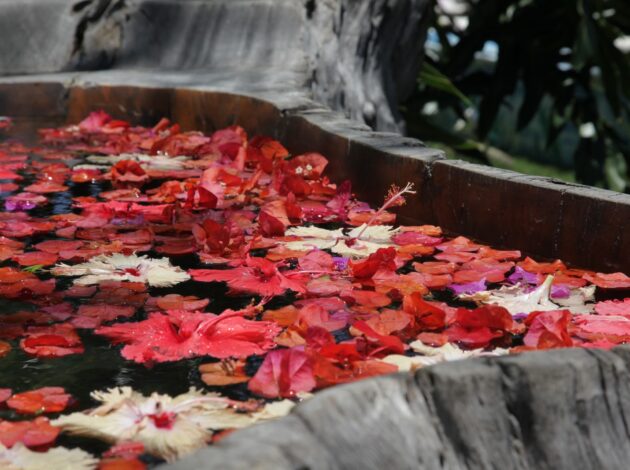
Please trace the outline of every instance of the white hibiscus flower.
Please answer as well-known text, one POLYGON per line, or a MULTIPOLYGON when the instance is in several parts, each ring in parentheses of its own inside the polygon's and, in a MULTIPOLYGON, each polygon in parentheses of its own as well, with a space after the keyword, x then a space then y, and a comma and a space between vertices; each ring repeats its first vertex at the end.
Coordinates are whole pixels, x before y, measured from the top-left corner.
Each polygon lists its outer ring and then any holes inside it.
POLYGON ((95 469, 99 461, 91 455, 84 451, 79 449, 69 449, 61 447, 52 448, 46 452, 35 452, 30 450, 19 443, 8 449, 0 443, 0 468, 7 470, 49 470, 53 469, 76 470, 88 470, 95 469))
MULTIPOLYGON (((60 417, 52 423, 62 428, 63 432, 97 438, 112 443, 123 441, 135 441, 143 443, 147 452, 167 460, 172 461, 207 445, 214 431, 232 428, 241 428, 262 420, 270 419, 288 414, 292 406, 292 402, 278 402, 273 406, 267 405, 255 412, 249 413, 235 410, 232 406, 236 403, 212 393, 204 393, 194 389, 176 397, 154 393, 148 398, 128 387, 110 389, 104 392, 93 392, 92 397, 103 404, 88 412, 79 412, 60 417)), ((244 402, 243 407, 251 406, 244 402)))
POLYGON ((121 161, 126 160, 132 160, 137 162, 146 170, 160 170, 164 171, 175 170, 180 170, 185 168, 185 163, 191 159, 190 157, 182 156, 171 157, 160 155, 155 156, 136 153, 124 153, 126 154, 112 155, 108 156, 94 155, 88 156, 85 160, 100 165, 112 166, 121 161))
POLYGON ((301 240, 282 242, 289 250, 295 250, 330 249, 333 253, 344 256, 359 257, 364 257, 376 252, 378 249, 393 246, 391 239, 400 230, 387 225, 368 226, 364 225, 352 229, 346 236, 343 229, 329 230, 313 226, 309 227, 294 227, 287 230, 285 235, 301 237, 301 240))
POLYGON ((97 256, 84 263, 73 265, 58 264, 52 269, 52 273, 57 276, 82 276, 73 283, 80 285, 91 285, 110 280, 117 281, 142 282, 157 287, 168 287, 189 280, 190 276, 182 269, 171 264, 168 258, 151 259, 145 256, 129 255, 117 254, 97 256))

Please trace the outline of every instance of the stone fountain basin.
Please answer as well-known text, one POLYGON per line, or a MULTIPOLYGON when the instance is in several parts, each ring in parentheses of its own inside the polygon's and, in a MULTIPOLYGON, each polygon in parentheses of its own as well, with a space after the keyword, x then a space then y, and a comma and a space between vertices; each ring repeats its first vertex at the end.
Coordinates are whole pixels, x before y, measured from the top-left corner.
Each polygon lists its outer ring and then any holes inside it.
MULTIPOLYGON (((239 431, 183 461, 167 466, 174 469, 222 468, 227 469, 439 468, 452 469, 523 468, 575 469, 626 468, 630 457, 630 348, 622 347, 610 352, 572 349, 499 358, 469 360, 426 368, 411 375, 401 374, 364 381, 323 391, 282 419, 239 431)), ((17 132, 26 135, 36 127, 76 122, 90 112, 101 108, 117 117, 151 125, 164 115, 188 129, 210 131, 234 124, 242 125, 251 135, 264 134, 280 140, 294 154, 318 150, 330 160, 329 174, 335 181, 350 179, 359 198, 378 204, 391 184, 415 183, 419 194, 400 211, 400 221, 409 224, 438 224, 447 232, 465 235, 496 247, 514 248, 539 257, 560 258, 579 267, 607 271, 630 270, 630 236, 623 223, 630 215, 630 196, 537 177, 532 177, 444 158, 441 152, 399 135, 373 131, 307 99, 304 95, 251 90, 239 93, 198 85, 167 87, 165 75, 158 82, 148 73, 101 72, 71 83, 56 76, 32 78, 4 78, 0 84, 0 115, 14 116, 17 132)))
MULTIPOLYGON (((511 248, 539 258, 559 258, 575 266, 607 272, 630 271, 630 196, 452 160, 416 140, 370 130, 361 120, 381 129, 401 129, 396 103, 415 85, 428 18, 429 0, 23 0, 0 0, 0 114, 15 117, 17 132, 29 136, 34 128, 75 123, 91 111, 102 109, 119 118, 150 125, 167 116, 189 130, 211 131, 234 124, 242 125, 250 135, 265 134, 280 140, 294 154, 317 150, 329 159, 328 175, 337 182, 350 178, 358 197, 378 206, 390 185, 414 182, 419 194, 398 211, 403 224, 439 224, 447 233, 464 235, 499 248, 511 248), (354 122, 329 109, 327 105, 342 109, 354 122)), ((611 352, 571 349, 498 358, 469 360, 425 368, 412 375, 398 374, 325 390, 296 408, 288 417, 239 431, 185 460, 165 467, 176 469, 419 469, 627 469, 630 456, 630 349, 622 347, 611 352)))

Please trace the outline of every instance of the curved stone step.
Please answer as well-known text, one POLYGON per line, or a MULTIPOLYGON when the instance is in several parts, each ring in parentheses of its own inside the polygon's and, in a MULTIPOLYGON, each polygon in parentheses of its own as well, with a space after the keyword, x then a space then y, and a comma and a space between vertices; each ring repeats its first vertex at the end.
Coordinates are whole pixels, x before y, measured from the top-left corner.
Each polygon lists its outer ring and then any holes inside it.
POLYGON ((412 91, 423 56, 423 47, 427 29, 429 0, 79 0, 23 0, 19 2, 0 0, 0 75, 38 74, 92 70, 132 70, 177 71, 199 76, 209 71, 227 74, 238 82, 240 77, 254 76, 271 83, 283 82, 286 92, 306 90, 315 100, 344 112, 346 116, 380 130, 399 131, 405 126, 397 110, 398 104, 412 91))

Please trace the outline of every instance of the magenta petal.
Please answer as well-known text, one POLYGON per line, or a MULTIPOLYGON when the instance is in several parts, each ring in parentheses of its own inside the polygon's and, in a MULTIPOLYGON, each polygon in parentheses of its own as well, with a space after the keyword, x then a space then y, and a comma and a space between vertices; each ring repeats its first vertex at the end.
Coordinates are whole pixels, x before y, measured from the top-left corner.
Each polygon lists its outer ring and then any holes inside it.
POLYGON ((269 398, 282 397, 286 398, 291 397, 300 392, 307 392, 313 390, 316 384, 311 363, 307 354, 298 348, 269 351, 256 375, 249 381, 248 388, 254 393, 269 398))
POLYGON ((567 298, 570 296, 570 292, 571 290, 569 286, 563 284, 557 285, 553 284, 551 288, 551 297, 553 298, 557 298, 562 299, 567 298))
POLYGON ((485 278, 479 281, 463 284, 451 284, 446 287, 457 295, 466 294, 472 294, 478 292, 483 291, 487 289, 485 278))
POLYGON ((538 279, 538 275, 535 273, 531 273, 525 270, 519 266, 516 266, 514 272, 508 278, 509 282, 513 284, 520 283, 518 282, 523 282, 528 284, 537 285, 539 284, 538 279))

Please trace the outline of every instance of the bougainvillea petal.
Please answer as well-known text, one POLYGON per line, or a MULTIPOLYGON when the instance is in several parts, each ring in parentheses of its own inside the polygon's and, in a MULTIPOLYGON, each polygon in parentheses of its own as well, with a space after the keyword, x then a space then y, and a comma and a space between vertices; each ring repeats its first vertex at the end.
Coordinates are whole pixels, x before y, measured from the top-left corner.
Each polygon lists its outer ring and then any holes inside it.
POLYGON ((0 443, 8 448, 12 448, 15 444, 20 443, 31 449, 44 450, 53 444, 60 432, 60 429, 50 424, 48 419, 44 417, 39 417, 32 421, 23 421, 13 422, 0 420, 0 443))
POLYGON ((626 289, 630 288, 630 277, 620 272, 609 274, 597 273, 593 275, 589 274, 584 275, 584 279, 601 288, 608 289, 626 289))
POLYGON ((55 264, 59 258, 56 254, 39 251, 34 251, 16 255, 12 259, 22 266, 29 266, 38 265, 47 266, 55 264))
POLYGON ((21 341, 20 345, 23 350, 29 354, 39 357, 62 357, 67 355, 83 353, 84 349, 83 345, 74 327, 68 324, 61 324, 48 327, 32 327, 27 330, 26 335, 21 341))
POLYGON ((508 310, 502 307, 489 305, 481 307, 474 310, 463 309, 463 308, 458 309, 456 321, 460 326, 467 328, 474 328, 487 327, 494 330, 505 331, 511 331, 514 327, 514 321, 508 310))
POLYGON ((206 364, 199 366, 199 371, 201 375, 201 379, 206 385, 213 386, 221 386, 232 385, 246 382, 250 379, 245 370, 245 361, 228 361, 230 360, 206 364))
POLYGON ((261 232, 266 236, 280 236, 284 235, 285 231, 290 225, 290 223, 284 201, 273 201, 262 207, 260 211, 258 221, 261 232))
POLYGON ((68 188, 67 186, 50 181, 41 181, 25 187, 24 189, 29 192, 42 194, 62 192, 67 190, 68 188))
POLYGON ((624 316, 606 315, 573 315, 572 320, 571 334, 582 339, 591 342, 604 341, 616 344, 624 343, 630 341, 630 318, 624 316))
POLYGON ((82 246, 84 242, 77 240, 47 240, 34 245, 34 248, 44 252, 56 254, 60 253, 62 251, 75 250, 82 246))
POLYGON ((0 404, 3 404, 6 400, 12 396, 12 390, 8 388, 0 388, 0 404))
POLYGON ((196 311, 202 310, 209 304, 210 300, 208 299, 202 299, 192 296, 184 296, 177 294, 168 294, 166 296, 155 298, 155 303, 157 307, 163 310, 179 310, 196 311))
POLYGON ((77 328, 86 328, 93 329, 105 322, 109 322, 121 318, 128 318, 134 315, 136 308, 128 305, 113 305, 101 303, 97 304, 91 304, 81 305, 78 309, 75 316, 68 321, 77 328))
POLYGON ((613 315, 630 316, 630 299, 626 299, 622 300, 615 300, 599 302, 596 304, 594 308, 597 314, 602 315, 613 315))
POLYGON ((389 335, 395 332, 400 332, 412 324, 413 320, 410 314, 400 310, 388 309, 365 321, 373 330, 382 335, 389 335))
POLYGON ((443 238, 433 237, 429 236, 422 233, 409 231, 405 231, 397 234, 393 237, 392 236, 392 241, 398 245, 405 245, 418 244, 426 246, 434 246, 439 244, 443 242, 443 238))
POLYGON ((449 341, 460 345, 467 348, 474 349, 487 347, 491 341, 504 335, 499 331, 492 331, 487 327, 473 328, 475 329, 464 328, 458 325, 453 325, 445 331, 449 341))
POLYGON ((527 256, 524 260, 518 263, 518 266, 531 273, 548 274, 553 274, 559 271, 563 271, 566 269, 566 265, 560 260, 556 260, 550 263, 538 262, 527 256))
POLYGON ((525 345, 539 349, 547 349, 561 347, 570 347, 574 344, 570 337, 568 330, 569 323, 571 319, 571 312, 563 309, 558 311, 536 312, 529 315, 525 322, 529 327, 528 331, 523 340, 525 345))
POLYGON ((20 413, 28 414, 51 413, 57 413, 63 411, 73 400, 71 395, 67 394, 63 388, 59 387, 43 387, 43 388, 15 394, 5 402, 8 407, 20 413))
POLYGON ((353 328, 361 332, 365 337, 369 343, 372 343, 366 352, 371 356, 377 357, 381 357, 386 354, 403 354, 405 350, 405 345, 398 337, 390 335, 383 335, 374 330, 370 325, 363 321, 358 321, 352 324, 353 328))
POLYGON ((322 306, 314 303, 311 303, 301 308, 296 315, 296 322, 307 329, 316 326, 324 329, 328 331, 334 331, 343 328, 347 325, 347 319, 342 317, 331 317, 330 313, 322 306))
POLYGON ((417 324, 421 331, 438 329, 446 326, 446 312, 436 306, 425 301, 419 293, 414 293, 403 298, 403 310, 413 316, 415 324, 417 324))
POLYGON ((102 110, 91 112, 85 119, 84 119, 78 124, 79 128, 84 131, 89 132, 97 132, 101 130, 105 124, 111 121, 113 119, 109 115, 102 110))
POLYGON ((351 263, 351 267, 353 274, 356 278, 370 278, 380 270, 394 271, 397 267, 395 262, 396 252, 395 248, 390 247, 388 248, 380 248, 374 253, 368 256, 368 258, 360 262, 355 263, 351 263))
POLYGON ((267 354, 261 366, 248 384, 249 390, 258 395, 269 398, 288 398, 293 397, 300 392, 308 392, 314 389, 316 384, 309 357, 305 352, 298 349, 294 348, 272 351, 267 354))
POLYGON ((288 162, 287 167, 289 173, 295 175, 308 179, 316 179, 322 174, 328 163, 328 160, 322 155, 318 153, 309 153, 301 155, 295 157, 288 162))
POLYGON ((148 467, 144 462, 136 458, 112 457, 103 459, 99 463, 98 470, 144 470, 148 467))

